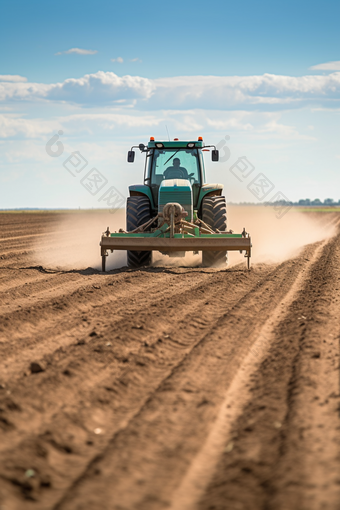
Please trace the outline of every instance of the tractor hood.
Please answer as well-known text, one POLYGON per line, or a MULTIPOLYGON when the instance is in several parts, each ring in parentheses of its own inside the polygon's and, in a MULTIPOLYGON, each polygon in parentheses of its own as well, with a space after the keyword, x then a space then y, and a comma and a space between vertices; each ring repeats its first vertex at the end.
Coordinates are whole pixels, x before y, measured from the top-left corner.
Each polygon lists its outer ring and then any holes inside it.
POLYGON ((188 212, 188 216, 185 218, 189 221, 193 221, 193 204, 192 187, 190 181, 185 179, 168 179, 162 181, 159 188, 158 208, 158 212, 162 212, 164 207, 168 203, 178 203, 188 212))

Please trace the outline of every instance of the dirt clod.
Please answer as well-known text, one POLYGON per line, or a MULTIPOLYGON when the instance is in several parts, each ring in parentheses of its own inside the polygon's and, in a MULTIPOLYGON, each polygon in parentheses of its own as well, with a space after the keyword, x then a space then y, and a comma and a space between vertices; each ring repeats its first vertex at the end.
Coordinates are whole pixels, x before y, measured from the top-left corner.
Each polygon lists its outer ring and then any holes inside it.
POLYGON ((34 374, 46 371, 44 365, 40 362, 31 362, 30 367, 30 371, 33 375, 34 374))

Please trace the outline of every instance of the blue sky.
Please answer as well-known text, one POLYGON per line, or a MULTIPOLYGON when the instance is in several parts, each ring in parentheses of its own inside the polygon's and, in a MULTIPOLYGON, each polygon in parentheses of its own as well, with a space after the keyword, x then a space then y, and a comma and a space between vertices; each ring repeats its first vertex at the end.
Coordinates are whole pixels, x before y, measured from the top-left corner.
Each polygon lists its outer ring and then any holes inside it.
POLYGON ((317 2, 296 1, 191 2, 156 3, 89 1, 48 3, 3 0, 1 8, 0 36, 0 207, 98 207, 98 200, 79 184, 78 176, 72 178, 62 164, 71 152, 80 151, 88 162, 88 168, 96 167, 126 196, 128 184, 141 181, 143 161, 139 157, 133 166, 126 164, 126 152, 132 144, 147 141, 150 135, 166 139, 166 125, 172 136, 191 140, 202 134, 208 143, 217 143, 229 135, 230 160, 213 165, 207 160, 209 182, 224 182, 228 201, 255 201, 244 182, 240 183, 229 171, 230 166, 243 155, 275 184, 275 189, 293 200, 303 197, 340 199, 340 159, 339 136, 340 102, 340 46, 339 33, 340 3, 335 1, 317 2), (63 154, 56 159, 46 155, 45 145, 58 130, 62 130, 63 154))

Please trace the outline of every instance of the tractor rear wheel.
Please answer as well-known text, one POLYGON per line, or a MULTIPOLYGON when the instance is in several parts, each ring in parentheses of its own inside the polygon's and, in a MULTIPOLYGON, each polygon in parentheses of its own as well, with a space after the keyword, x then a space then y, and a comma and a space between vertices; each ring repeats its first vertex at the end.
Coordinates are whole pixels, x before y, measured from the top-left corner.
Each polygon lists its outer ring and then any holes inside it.
MULTIPOLYGON (((150 202, 148 198, 144 196, 127 197, 126 221, 127 231, 131 231, 142 225, 151 219, 151 213, 150 202)), ((129 267, 136 268, 143 266, 148 266, 151 264, 152 256, 152 251, 127 251, 127 262, 129 267)))
MULTIPOLYGON (((204 197, 202 205, 202 220, 213 229, 223 232, 227 231, 227 221, 226 200, 224 196, 214 196, 210 197, 204 197)), ((227 251, 202 251, 202 262, 204 267, 222 267, 226 266, 227 260, 227 251)))

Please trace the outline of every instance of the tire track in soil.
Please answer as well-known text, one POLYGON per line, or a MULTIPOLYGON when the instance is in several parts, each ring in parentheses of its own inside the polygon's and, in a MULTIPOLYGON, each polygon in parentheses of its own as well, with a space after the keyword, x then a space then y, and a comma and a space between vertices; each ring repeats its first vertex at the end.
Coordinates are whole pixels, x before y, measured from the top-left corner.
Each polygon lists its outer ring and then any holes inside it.
MULTIPOLYGON (((163 333, 165 334, 171 332, 173 328, 163 320, 163 316, 167 311, 171 320, 173 313, 171 313, 173 293, 177 294, 177 286, 171 292, 167 291, 158 293, 151 299, 148 297, 150 307, 157 308, 157 320, 154 312, 150 313, 150 320, 153 316, 152 328, 148 324, 149 320, 144 311, 145 299, 143 291, 138 293, 141 294, 138 306, 138 312, 135 308, 132 312, 127 308, 128 300, 131 301, 131 296, 125 300, 121 300, 119 314, 116 312, 115 317, 109 323, 105 322, 100 326, 95 334, 90 322, 89 327, 91 331, 90 335, 84 331, 78 335, 78 343, 85 344, 91 335, 109 339, 110 341, 119 343, 120 336, 115 333, 114 330, 121 331, 136 337, 137 330, 140 330, 138 337, 133 339, 134 341, 129 350, 126 345, 124 356, 128 356, 130 352, 135 352, 145 340, 150 345, 154 344, 163 333), (124 309, 124 315, 121 314, 124 309)), ((180 306, 187 301, 190 295, 192 300, 191 304, 185 308, 185 314, 181 321, 177 314, 178 324, 185 324, 188 318, 191 314, 195 314, 198 308, 202 307, 202 300, 210 299, 214 299, 221 289, 213 287, 206 289, 201 281, 198 285, 191 285, 186 292, 182 291, 177 299, 180 306)), ((57 352, 58 359, 60 356, 60 349, 56 349, 50 356, 42 359, 46 363, 53 366, 53 354, 57 352)), ((211 317, 206 323, 202 323, 202 328, 206 328, 208 324, 214 320, 214 311, 211 317)), ((65 347, 62 351, 64 360, 68 358, 69 352, 65 347)), ((12 359, 6 359, 7 363, 11 363, 12 369, 15 364, 16 358, 12 359)), ((20 358, 19 364, 24 363, 22 359, 22 352, 19 351, 16 356, 20 358)), ((74 339, 72 344, 67 346, 70 349, 74 349, 74 339)), ((38 344, 37 349, 42 348, 38 337, 38 344)), ((56 337, 53 337, 53 344, 56 345, 56 337)), ((32 353, 32 346, 31 346, 28 354, 32 353)), ((120 344, 117 355, 122 347, 120 344)), ((108 309, 113 303, 108 303, 108 309)), ((6 379, 2 378, 2 382, 6 382, 6 379)), ((106 314, 106 309, 104 309, 104 317, 106 314)), ((86 318, 90 320, 89 313, 86 318)), ((224 284, 220 277, 220 283, 224 284)), ((96 312, 94 311, 94 317, 96 317, 96 312)))
MULTIPOLYGON (((197 329, 203 332, 210 327, 210 323, 214 320, 214 313, 219 314, 220 310, 214 312, 215 302, 209 307, 205 305, 206 312, 202 316, 191 328, 186 326, 188 322, 187 316, 191 314, 197 316, 198 314, 193 310, 188 309, 187 304, 188 300, 188 296, 181 294, 177 298, 178 303, 173 303, 174 305, 178 305, 176 309, 182 309, 187 311, 187 313, 184 317, 183 322, 183 332, 185 329, 185 335, 182 331, 183 342, 187 337, 187 346, 184 341, 184 348, 190 346, 195 338, 198 342, 200 338, 199 333, 200 333, 197 329), (183 304, 186 304, 186 308, 183 307, 183 304)), ((143 385, 154 384, 158 381, 161 375, 161 381, 164 377, 164 367, 151 369, 152 367, 149 368, 150 374, 149 378, 151 382, 147 383, 144 378, 138 376, 138 369, 132 362, 132 370, 130 367, 129 372, 126 376, 132 380, 124 381, 130 383, 135 383, 131 390, 132 392, 132 401, 130 405, 126 409, 126 402, 129 402, 129 400, 124 393, 125 406, 123 409, 122 420, 126 419, 127 414, 128 415, 129 411, 134 410, 135 401, 138 393, 136 386, 143 388, 143 385)), ((218 272, 214 275, 219 277, 221 284, 221 289, 217 289, 213 286, 208 286, 204 285, 199 289, 201 294, 200 298, 199 309, 203 308, 202 307, 202 303, 206 302, 206 300, 210 294, 211 298, 219 294, 221 295, 223 288, 228 281, 232 282, 233 278, 235 281, 235 272, 228 271, 219 273, 218 272)), ((260 288, 262 293, 265 289, 261 289, 261 283, 259 286, 258 279, 259 275, 255 272, 246 274, 242 271, 239 276, 242 282, 248 278, 252 278, 255 284, 255 288, 260 288)), ((235 288, 235 298, 229 294, 224 294, 229 301, 233 301, 240 292, 242 296, 249 291, 248 282, 245 281, 241 286, 240 291, 237 291, 237 284, 234 284, 235 288)), ((183 347, 175 341, 170 338, 168 341, 169 345, 173 344, 175 348, 172 345, 172 349, 174 352, 173 357, 179 349, 183 351, 183 347)), ((154 363, 157 367, 157 360, 159 359, 161 364, 165 362, 162 357, 162 351, 166 345, 162 344, 160 348, 159 352, 154 363)), ((170 333, 177 330, 179 321, 177 316, 177 327, 175 319, 172 322, 172 317, 168 318, 171 326, 170 333)), ((88 359, 82 359, 80 363, 89 368, 92 374, 95 371, 93 366, 91 370, 91 365, 88 359)), ((87 402, 92 404, 92 408, 96 403, 96 399, 93 403, 88 395, 82 395, 83 400, 87 402)), ((64 463, 68 464, 68 469, 70 469, 70 456, 65 455, 64 463)), ((54 388, 54 393, 56 388, 60 383, 60 381, 53 381, 52 387, 54 388)), ((67 427, 65 427, 65 422, 62 428, 72 430, 72 423, 68 423, 67 427)), ((163 321, 163 318, 165 315, 161 309, 160 317, 161 316, 160 320, 163 321)), ((225 303, 222 303, 223 313, 227 312, 226 311, 225 303)), ((117 420, 117 417, 113 417, 112 421, 116 424, 117 420)), ((17 453, 15 456, 12 452, 10 456, 11 458, 17 457, 17 453)), ((79 437, 80 435, 83 441, 84 438, 84 433, 82 434, 78 434, 79 437)), ((60 439, 57 440, 58 444, 64 444, 60 439)), ((153 325, 152 327, 153 331, 159 329, 153 325)), ((76 466, 72 465, 73 468, 72 471, 76 472, 76 466)), ((14 477, 15 480, 20 481, 20 477, 16 476, 18 477, 14 477)), ((22 443, 20 449, 24 451, 24 446, 22 443)), ((31 444, 35 444, 30 438, 29 443, 31 444)), ((144 364, 148 366, 142 358, 142 365, 144 364)), ((121 399, 118 399, 119 405, 121 405, 121 399)), ((122 346, 117 350, 123 351, 122 346)), ((110 403, 113 403, 115 399, 111 399, 110 403)), ((108 358, 108 362, 110 363, 113 361, 108 358)), ((23 400, 27 401, 26 400, 27 396, 24 396, 23 400)), ((45 474, 48 470, 44 467, 45 474)), ((119 395, 120 392, 117 389, 116 392, 119 395)), ((140 401, 142 397, 138 397, 138 401, 140 401)), ((110 419, 107 415, 107 421, 110 421, 110 419)), ((98 398, 98 391, 95 396, 98 398)), ((268 273, 267 268, 264 273, 268 273)), ((82 423, 86 423, 85 418, 82 423)), ((142 368, 142 373, 144 372, 144 368, 142 368)), ((60 428, 60 423, 58 423, 58 427, 60 428)), ((92 431, 95 425, 92 425, 92 431)), ((125 333, 126 331, 126 327, 124 327, 125 333)), ((165 366, 167 370, 170 368, 165 366)), ((71 368, 71 372, 75 370, 71 368)), ((41 442, 43 442, 43 438, 41 438, 41 442)), ((36 395, 33 399, 36 400, 36 395)), ((76 413, 79 414, 79 409, 76 413)), ((169 313, 170 308, 169 306, 168 311, 169 313)), ((182 358, 178 358, 179 361, 182 358)), ((138 359, 136 365, 138 365, 138 359)), ((113 396, 115 393, 113 390, 113 396)), ((277 271, 275 269, 274 273, 277 271)), ((147 395, 144 397, 147 398, 147 395)), ((77 447, 74 449, 77 450, 77 447)), ((60 459, 57 460, 60 462, 60 459)), ((68 476, 70 475, 68 472, 68 476)), ((31 391, 27 392, 30 393, 31 391)))
MULTIPOLYGON (((300 261, 290 261, 283 264, 276 270, 281 276, 280 281, 265 280, 241 299, 233 309, 226 312, 212 328, 162 383, 127 427, 112 438, 109 447, 91 463, 83 475, 53 510, 99 508, 100 501, 110 501, 109 509, 161 509, 169 506, 173 492, 208 432, 225 392, 256 336, 254 330, 267 320, 274 308, 288 291, 305 264, 300 261), (223 331, 228 331, 228 344, 224 335, 223 331)), ((310 247, 306 250, 313 251, 316 247, 310 247)))
POLYGON ((192 505, 192 501, 183 505, 182 509, 216 510, 229 509, 308 510, 338 510, 340 506, 340 422, 339 353, 340 323, 338 314, 340 297, 340 235, 324 246, 317 261, 311 267, 293 301, 275 325, 271 335, 264 342, 271 340, 267 353, 262 345, 259 349, 261 359, 232 397, 234 402, 229 402, 230 412, 229 425, 231 429, 220 446, 220 458, 214 467, 214 475, 199 504, 192 505), (243 408, 238 411, 236 403, 243 403, 243 408))
MULTIPOLYGON (((128 360, 131 361, 132 369, 125 370, 126 373, 120 374, 120 379, 115 383, 118 388, 112 387, 112 385, 116 379, 111 376, 111 380, 103 381, 99 381, 101 383, 105 382, 107 387, 112 391, 112 394, 115 398, 111 398, 111 400, 121 400, 125 401, 125 405, 121 411, 122 415, 121 420, 125 420, 131 410, 133 411, 136 404, 136 397, 135 393, 139 394, 138 393, 137 388, 133 388, 132 394, 130 398, 132 397, 132 401, 130 406, 126 409, 126 403, 130 400, 124 393, 121 399, 116 398, 116 396, 122 393, 119 386, 123 382, 125 387, 128 383, 135 386, 140 386, 143 390, 143 385, 141 386, 141 380, 146 387, 146 390, 149 390, 148 385, 145 380, 139 377, 138 372, 138 365, 143 366, 146 364, 147 358, 143 352, 137 352, 135 359, 131 357, 131 353, 126 353, 127 349, 125 345, 117 345, 117 350, 120 351, 120 357, 132 358, 128 360), (131 381, 127 381, 130 377, 131 381), (140 360, 137 358, 141 358, 140 360), (128 373, 132 371, 132 373, 128 373)), ((196 332, 187 328, 186 335, 182 336, 184 341, 179 344, 171 339, 167 340, 164 340, 165 345, 159 347, 160 352, 156 357, 156 362, 159 358, 160 365, 157 369, 157 363, 155 363, 156 367, 152 369, 150 375, 151 381, 149 384, 152 390, 152 386, 160 377, 164 377, 164 371, 169 370, 174 362, 179 359, 180 360, 182 355, 180 351, 184 351, 188 348, 195 337, 199 337, 200 332, 192 334, 196 332), (169 344, 167 348, 171 351, 173 351, 172 356, 173 360, 170 364, 169 362, 165 363, 162 354, 162 350, 166 349, 166 342, 169 344), (185 336, 187 338, 185 343, 185 336), (178 358, 179 353, 181 356, 178 358)), ((33 422, 33 429, 34 425, 39 428, 39 422, 36 416, 38 413, 39 409, 34 408, 34 404, 37 399, 37 394, 34 390, 34 385, 30 386, 26 384, 27 388, 27 392, 25 394, 21 389, 18 394, 15 392, 15 388, 10 390, 12 395, 10 398, 6 397, 5 400, 5 405, 9 405, 13 407, 18 405, 17 403, 21 401, 25 402, 26 409, 30 400, 32 401, 31 406, 32 411, 30 415, 21 417, 21 421, 25 424, 34 420, 38 423, 34 424, 33 422)), ((53 419, 57 428, 66 428, 70 431, 76 428, 70 419, 66 427, 64 414, 67 414, 67 410, 64 410, 62 414, 62 422, 64 419, 64 423, 62 425, 56 416, 56 408, 55 406, 58 402, 58 386, 62 392, 66 392, 64 387, 60 380, 60 375, 62 372, 58 366, 56 371, 59 375, 59 381, 55 376, 50 382, 47 375, 44 382, 44 392, 51 387, 53 391, 54 397, 56 397, 57 402, 52 398, 51 405, 51 412, 54 412, 53 419)), ((183 304, 188 301, 189 294, 193 300, 193 291, 192 287, 188 289, 187 293, 180 293, 177 297, 177 305, 186 312, 182 321, 183 323, 183 330, 187 323, 187 316, 191 314, 197 314, 197 305, 189 307, 184 308, 183 304)), ((11 458, 20 459, 20 452, 30 450, 30 457, 34 456, 34 448, 39 449, 39 441, 34 441, 34 437, 30 437, 27 441, 23 441, 18 449, 10 452, 8 458, 9 456, 9 463, 11 458), (33 448, 33 454, 32 451, 32 446, 33 448)), ((196 293, 200 292, 198 298, 199 300, 198 309, 202 309, 202 302, 205 302, 207 298, 211 297, 212 299, 216 298, 216 295, 221 292, 221 290, 212 286, 202 285, 202 281, 200 285, 197 290, 196 288, 196 293)), ((209 327, 210 321, 214 320, 214 313, 219 313, 207 309, 206 313, 202 315, 195 328, 203 331, 209 327)), ((100 391, 102 392, 95 392, 94 398, 89 394, 84 393, 80 395, 75 394, 75 401, 79 400, 87 403, 88 406, 90 402, 95 406, 98 399, 105 390, 100 391)), ((96 373, 96 366, 92 363, 91 367, 91 359, 86 358, 93 358, 93 351, 89 349, 88 357, 82 357, 80 364, 84 364, 88 370, 92 373, 96 373)), ((161 307, 158 314, 160 323, 159 325, 153 325, 152 330, 161 330, 161 323, 164 312, 169 311, 172 305, 168 304, 167 301, 163 302, 164 311, 161 307)), ((78 387, 83 385, 84 381, 74 379, 75 372, 78 367, 70 366, 70 373, 72 374, 73 378, 72 384, 78 387)), ((10 464, 7 464, 7 471, 15 473, 13 480, 16 480, 20 486, 20 479, 18 482, 15 471, 20 471, 20 467, 14 463, 14 466, 10 464)), ((53 431, 56 434, 51 434, 51 430, 47 430, 49 443, 54 435, 58 438, 54 442, 60 446, 60 449, 62 449, 60 445, 65 444, 58 436, 57 432, 53 431)), ((75 351, 80 348, 73 346, 71 348, 74 352, 68 352, 62 357, 67 359, 68 365, 69 363, 68 356, 75 358, 80 358, 75 351)), ((223 276, 227 276, 230 280, 233 276, 235 279, 235 275, 225 273, 220 275, 217 272, 217 283, 219 279, 222 288, 225 284, 223 276)), ((66 470, 66 468, 70 469, 70 459, 66 455, 63 461, 66 470)), ((16 432, 14 431, 11 438, 7 430, 7 436, 9 440, 9 444, 13 445, 15 443, 15 439, 13 436, 16 432)), ((113 363, 112 356, 106 361, 110 368, 109 372, 111 372, 113 363)), ((111 416, 112 426, 117 424, 117 411, 115 416, 111 416)), ((44 422, 48 421, 48 414, 47 409, 43 409, 44 422)), ((37 434, 41 444, 44 443, 44 433, 39 433, 41 434, 37 434)), ((167 326, 170 333, 174 330, 174 325, 171 321, 171 316, 170 319, 170 323, 171 327, 169 329, 169 323, 167 326)), ((78 431, 74 433, 84 439, 84 431, 78 431)), ((122 321, 121 329, 127 334, 126 324, 122 321)), ((144 335, 148 340, 148 344, 150 340, 150 332, 146 331, 144 335)), ((143 316, 144 314, 144 310, 143 303, 140 303, 141 310, 140 315, 143 316)), ((244 293, 247 287, 244 283, 244 290, 242 287, 239 292, 244 293)), ((72 409, 72 402, 67 404, 71 407, 70 412, 74 414, 74 409, 72 409)), ((92 386, 98 383, 98 382, 98 378, 94 378, 92 386)), ((84 428, 86 422, 85 418, 80 425, 84 428)), ((242 271, 241 276, 242 281, 246 277, 242 271)), ((181 324, 178 317, 177 327, 182 325, 181 324)), ((106 396, 106 404, 111 403, 106 396)), ((77 413, 78 415, 81 410, 78 405, 77 413)), ((110 416, 106 416, 106 421, 110 421, 110 416)), ((142 395, 138 399, 138 406, 140 398, 147 398, 142 395)), ((44 450, 44 447, 40 444, 40 450, 44 450)), ((204 274, 203 273, 204 279, 210 275, 204 274)), ((31 381, 35 382, 34 378, 30 377, 31 381)), ((253 279, 258 277, 252 275, 248 275, 253 277, 253 279)), ((125 362, 125 359, 121 360, 121 364, 125 362)), ((85 373, 82 373, 83 377, 87 377, 85 373)), ((76 469, 76 465, 72 465, 74 470, 76 469)), ((24 489, 25 496, 29 496, 29 493, 26 494, 24 489)), ((61 374, 61 378, 65 379, 65 377, 61 374)), ((49 392, 48 390, 46 397, 48 398, 49 392)), ((235 295, 237 295, 237 291, 235 288, 235 295)), ((92 431, 95 426, 96 425, 92 425, 92 431)), ((46 473, 48 469, 42 470, 46 473)), ((6 451, 3 456, 6 458, 6 451)), ((149 284, 150 286, 150 278, 148 278, 149 284)), ((152 344, 148 346, 152 348, 152 344)), ((171 295, 169 300, 171 302, 171 295)), ((118 411, 120 406, 118 404, 118 411)), ((9 420, 6 421, 10 424, 9 420)), ((152 313, 150 310, 150 316, 152 313)), ((105 340, 105 333, 104 335, 103 335, 105 340)), ((95 345, 91 347, 97 347, 95 345)), ((53 371, 53 365, 52 367, 52 373, 53 371)), ((50 429, 52 427, 46 427, 50 429)), ((72 449, 67 447, 66 449, 72 449)), ((145 347, 143 344, 144 349, 145 351, 145 347)), ((142 342, 140 341, 138 345, 142 342)), ((76 446, 75 450, 78 448, 76 446)), ((202 275, 199 277, 202 278, 202 275)), ((60 459, 57 461, 60 462, 60 459)), ((5 476, 8 478, 8 475, 5 476)), ((107 415, 109 414, 107 411, 107 415)), ((138 313, 137 318, 138 320, 138 313)), ((157 344, 157 338, 156 341, 157 344)), ((158 345, 157 348, 158 351, 158 345)), ((118 422, 119 425, 119 419, 118 422)))
MULTIPOLYGON (((2 334, 2 344, 0 348, 1 359, 8 367, 2 367, 2 382, 15 376, 18 371, 24 371, 28 361, 27 356, 38 360, 47 355, 78 340, 84 339, 95 328, 101 327, 112 330, 120 324, 129 323, 139 308, 143 310, 148 301, 150 306, 164 309, 164 313, 172 318, 174 314, 171 299, 177 294, 181 295, 180 299, 190 302, 191 292, 202 292, 202 282, 210 278, 209 273, 205 271, 176 277, 171 272, 167 275, 150 270, 140 274, 129 271, 118 273, 114 278, 100 275, 107 284, 95 285, 96 277, 86 276, 87 284, 83 285, 85 278, 79 279, 78 275, 66 275, 67 279, 71 277, 75 280, 64 287, 65 275, 58 275, 58 286, 54 281, 55 277, 42 281, 38 288, 34 286, 38 301, 32 301, 32 295, 22 299, 20 309, 2 316, 0 320, 0 330, 2 334), (113 306, 116 313, 107 326, 109 316, 111 317, 113 306), (42 293, 50 298, 40 303, 42 293), (69 296, 64 295, 69 288, 69 296), (125 286, 130 287, 131 291, 125 289, 125 286), (79 283, 80 289, 74 289, 79 283), (54 296, 49 296, 50 290, 54 296), (154 284, 149 286, 152 279, 154 284), (43 286, 42 292, 38 292, 43 286), (59 302, 58 297, 62 298, 59 302)), ((217 271, 215 277, 217 285, 224 281, 217 271)), ((162 324, 155 331, 162 331, 162 324)), ((233 275, 239 271, 234 268, 233 275)))

